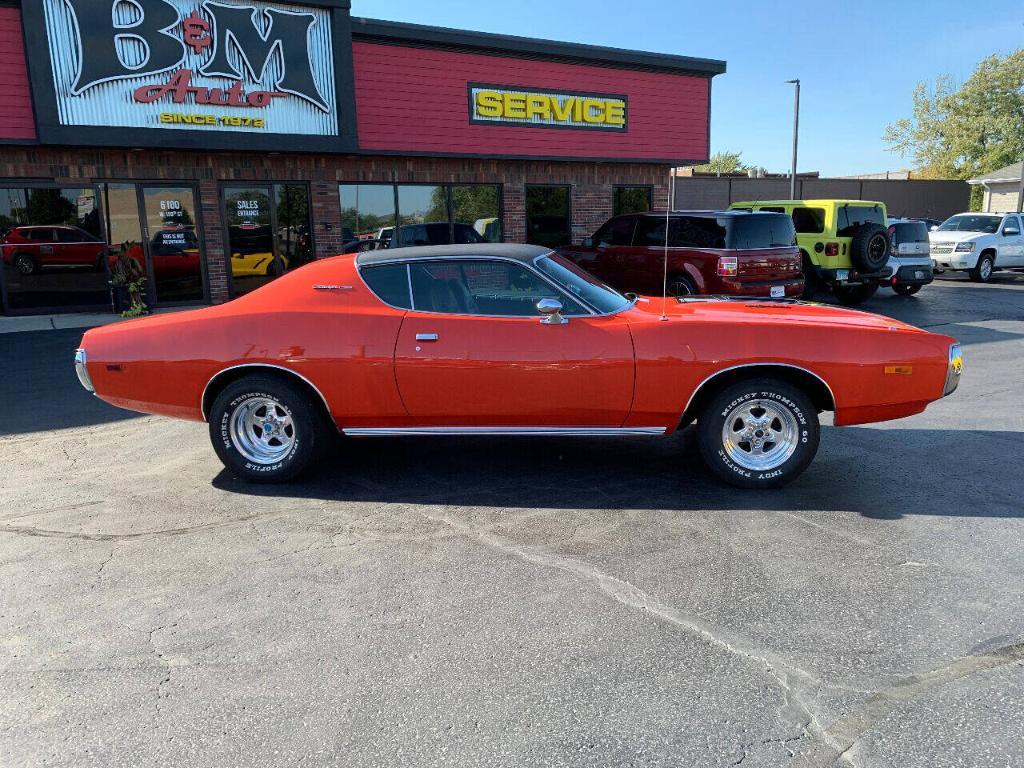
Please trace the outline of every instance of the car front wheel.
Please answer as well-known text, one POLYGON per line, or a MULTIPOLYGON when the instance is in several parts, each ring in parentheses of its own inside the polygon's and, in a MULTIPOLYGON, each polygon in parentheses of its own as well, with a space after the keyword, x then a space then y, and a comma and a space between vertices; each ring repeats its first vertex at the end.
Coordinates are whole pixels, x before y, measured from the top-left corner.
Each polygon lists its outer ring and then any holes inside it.
POLYGON ((329 440, 330 425, 321 403, 298 385, 274 376, 251 376, 230 384, 215 400, 209 415, 209 430, 214 449, 225 467, 242 479, 251 482, 264 483, 287 482, 316 465, 329 440))
POLYGON ((987 283, 991 279, 994 268, 994 261, 991 253, 986 253, 981 255, 974 269, 969 270, 970 279, 975 282, 987 283))
POLYGON ((714 474, 730 485, 748 489, 765 489, 782 487, 799 476, 813 460, 819 444, 820 432, 817 410, 806 394, 795 386, 781 380, 768 378, 759 380, 753 379, 728 386, 711 400, 698 420, 698 441, 702 457, 714 474))

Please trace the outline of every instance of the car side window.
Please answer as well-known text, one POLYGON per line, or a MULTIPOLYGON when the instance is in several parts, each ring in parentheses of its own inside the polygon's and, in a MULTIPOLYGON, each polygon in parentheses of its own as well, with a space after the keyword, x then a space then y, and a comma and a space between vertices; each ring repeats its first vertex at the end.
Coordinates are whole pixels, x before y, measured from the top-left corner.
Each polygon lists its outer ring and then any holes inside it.
POLYGON ((562 303, 564 315, 584 315, 589 313, 584 307, 552 286, 524 267, 510 262, 479 260, 455 260, 410 264, 414 310, 441 313, 514 317, 539 316, 536 304, 542 299, 556 299, 562 303))
POLYGON ((77 243, 94 242, 91 236, 80 230, 69 228, 65 228, 56 230, 59 242, 64 243, 77 243))
POLYGON ((798 207, 793 209, 792 216, 793 222, 797 233, 819 234, 824 232, 825 226, 825 210, 820 208, 798 207))
POLYGON ((1011 230, 1017 230, 1018 235, 1020 232, 1020 222, 1018 216, 1006 216, 1003 223, 1003 231, 1009 228, 1011 230))
POLYGON ((394 307, 405 309, 412 309, 410 294, 408 272, 406 264, 389 264, 377 266, 364 267, 359 270, 360 275, 374 294, 383 302, 394 307))
POLYGON ((593 237, 594 244, 600 246, 630 246, 633 241, 633 234, 636 221, 635 217, 615 217, 604 224, 593 237))
POLYGON ((54 234, 52 230, 48 229, 32 229, 27 231, 27 236, 29 240, 40 242, 54 242, 54 234))

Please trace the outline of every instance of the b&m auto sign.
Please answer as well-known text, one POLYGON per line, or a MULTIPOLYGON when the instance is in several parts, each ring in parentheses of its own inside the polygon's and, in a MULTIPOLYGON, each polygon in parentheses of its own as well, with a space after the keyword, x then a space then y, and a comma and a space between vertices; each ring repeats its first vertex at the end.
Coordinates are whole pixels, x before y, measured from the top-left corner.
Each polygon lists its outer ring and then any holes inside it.
POLYGON ((338 128, 331 13, 330 9, 252 0, 42 0, 58 120, 61 126, 100 126, 323 136, 337 136, 338 128))

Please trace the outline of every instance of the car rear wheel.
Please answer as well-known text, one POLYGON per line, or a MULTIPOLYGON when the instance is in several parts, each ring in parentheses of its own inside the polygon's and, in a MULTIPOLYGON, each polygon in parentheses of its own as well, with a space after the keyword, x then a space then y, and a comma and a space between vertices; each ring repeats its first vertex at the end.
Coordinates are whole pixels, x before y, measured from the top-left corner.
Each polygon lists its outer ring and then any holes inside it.
POLYGON ((214 449, 224 465, 237 476, 249 482, 272 483, 291 480, 315 465, 329 442, 331 425, 321 403, 298 385, 274 376, 251 376, 230 384, 216 398, 209 414, 209 430, 214 449))
POLYGON ((918 285, 894 285, 893 290, 899 295, 907 297, 914 295, 919 292, 922 286, 918 285))
POLYGON ((698 442, 703 459, 714 474, 727 483, 741 488, 754 489, 779 488, 798 477, 813 460, 819 444, 820 430, 816 409, 805 393, 795 386, 778 379, 749 380, 729 386, 712 398, 698 420, 698 442))
POLYGON ((855 306, 860 304, 872 297, 877 291, 878 287, 878 283, 869 283, 865 284, 850 284, 834 286, 833 292, 839 303, 845 306, 855 306))
POLYGON ((36 272, 37 266, 35 259, 30 254, 24 253, 16 253, 13 258, 13 263, 16 270, 23 275, 30 275, 36 272))
POLYGON ((820 288, 820 282, 817 273, 817 269, 806 252, 801 251, 802 259, 802 270, 804 282, 804 288, 802 294, 802 298, 809 299, 813 298, 820 288))
POLYGON ((677 297, 681 297, 695 295, 697 291, 693 281, 690 277, 681 274, 669 275, 667 286, 668 295, 677 297))
POLYGON ((987 283, 991 279, 994 268, 994 260, 992 254, 988 253, 984 253, 980 256, 975 268, 968 271, 970 279, 975 282, 987 283))

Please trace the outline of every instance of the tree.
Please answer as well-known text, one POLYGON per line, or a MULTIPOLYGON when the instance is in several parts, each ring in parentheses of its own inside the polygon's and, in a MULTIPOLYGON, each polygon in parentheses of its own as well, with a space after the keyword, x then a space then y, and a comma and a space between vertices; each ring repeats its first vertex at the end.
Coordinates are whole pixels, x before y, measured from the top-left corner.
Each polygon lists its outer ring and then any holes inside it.
POLYGON ((694 166, 694 171, 705 173, 714 173, 719 175, 745 172, 748 168, 741 161, 741 152, 736 152, 723 151, 714 153, 707 164, 694 166))
POLYGON ((932 88, 922 81, 914 89, 912 117, 899 120, 887 127, 883 138, 890 148, 903 156, 912 155, 921 177, 967 179, 1014 163, 1024 157, 1024 48, 1002 57, 994 54, 980 61, 970 78, 958 88, 950 75, 939 76, 932 88))

